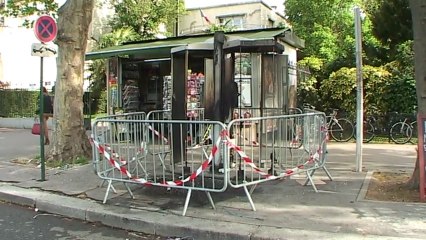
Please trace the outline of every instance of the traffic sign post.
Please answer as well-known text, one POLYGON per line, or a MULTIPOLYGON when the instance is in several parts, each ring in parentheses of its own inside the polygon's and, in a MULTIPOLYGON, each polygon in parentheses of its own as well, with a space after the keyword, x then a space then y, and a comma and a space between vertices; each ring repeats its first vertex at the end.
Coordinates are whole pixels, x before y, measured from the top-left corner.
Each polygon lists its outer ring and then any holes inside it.
POLYGON ((53 44, 35 43, 33 43, 31 49, 31 54, 32 56, 47 57, 55 57, 57 54, 58 48, 57 50, 57 45, 53 44))
POLYGON ((45 131, 44 127, 48 125, 44 123, 44 115, 43 117, 44 109, 43 82, 43 57, 49 57, 56 56, 57 48, 53 45, 45 45, 50 42, 51 42, 56 38, 57 34, 57 25, 55 20, 51 16, 45 15, 37 19, 34 25, 34 31, 36 38, 42 43, 34 43, 32 46, 31 56, 40 56, 40 87, 39 116, 41 125, 40 132, 40 147, 41 169, 41 181, 45 181, 45 168, 44 135, 45 131))
POLYGON ((57 26, 56 22, 51 16, 45 15, 40 17, 36 20, 36 21, 34 25, 34 32, 36 37, 39 41, 43 43, 47 43, 52 41, 56 38, 57 34, 57 26))

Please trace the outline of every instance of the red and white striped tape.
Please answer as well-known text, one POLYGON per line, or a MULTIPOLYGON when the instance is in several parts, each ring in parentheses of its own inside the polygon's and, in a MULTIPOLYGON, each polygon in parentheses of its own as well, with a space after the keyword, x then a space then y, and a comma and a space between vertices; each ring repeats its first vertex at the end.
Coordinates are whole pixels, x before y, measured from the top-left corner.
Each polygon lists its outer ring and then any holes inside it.
POLYGON ((164 142, 165 143, 167 144, 168 143, 168 139, 161 134, 161 133, 156 130, 150 125, 148 123, 148 129, 152 131, 157 137, 161 138, 164 142))
POLYGON ((314 162, 315 161, 319 161, 320 154, 322 153, 322 147, 321 147, 327 139, 327 129, 321 126, 320 130, 325 133, 324 139, 322 141, 317 151, 312 155, 310 155, 309 159, 304 163, 297 166, 291 169, 288 169, 284 172, 276 176, 277 175, 272 175, 263 171, 258 167, 257 167, 247 154, 238 146, 232 143, 232 142, 228 135, 226 135, 226 143, 230 148, 235 150, 240 156, 243 159, 244 163, 248 165, 253 168, 254 171, 267 179, 269 179, 273 180, 289 176, 300 172, 304 169, 306 165, 314 162))
MULTIPOLYGON (((256 172, 267 179, 271 179, 272 180, 282 178, 300 172, 308 164, 319 160, 320 155, 322 151, 321 145, 322 146, 327 137, 327 133, 326 133, 322 143, 320 145, 318 150, 312 155, 309 158, 304 164, 301 164, 278 175, 272 175, 263 171, 258 167, 254 163, 246 153, 238 146, 232 143, 232 142, 228 135, 228 132, 224 130, 221 133, 215 144, 213 146, 208 159, 204 161, 198 169, 189 176, 183 180, 165 181, 159 184, 166 186, 181 186, 186 182, 195 180, 201 173, 206 170, 214 158, 218 151, 219 147, 222 137, 227 138, 225 142, 230 148, 235 150, 240 156, 246 164, 253 168, 255 172, 256 172)), ((91 140, 100 153, 110 162, 110 164, 120 171, 124 175, 125 175, 130 179, 136 182, 146 185, 153 185, 154 183, 142 178, 136 178, 132 176, 125 166, 119 164, 114 158, 107 150, 111 151, 111 148, 107 147, 106 149, 96 141, 95 142, 94 138, 92 134, 91 140)), ((326 131, 326 128, 321 128, 321 131, 326 131)))
MULTIPOLYGON (((223 134, 220 135, 222 136, 218 138, 216 142, 213 146, 208 159, 204 161, 198 169, 185 179, 181 180, 169 181, 165 181, 159 184, 165 186, 181 186, 186 182, 195 180, 201 173, 206 170, 214 158, 218 151, 220 143, 222 139, 223 134)), ((146 185, 151 185, 156 184, 143 178, 136 178, 132 176, 125 166, 119 164, 109 152, 102 145, 95 141, 93 135, 91 137, 91 141, 102 155, 107 159, 112 166, 119 170, 122 174, 127 176, 130 179, 136 182, 146 185)))
MULTIPOLYGON (((101 145, 95 140, 94 139, 93 134, 91 137, 91 141, 95 146, 98 149, 99 153, 103 155, 109 162, 109 163, 117 169, 123 174, 130 178, 132 178, 132 177, 130 173, 126 168, 125 166, 118 163, 105 147, 101 145)), ((110 147, 109 149, 111 149, 110 147)))
POLYGON ((296 166, 295 168, 289 169, 282 173, 276 176, 277 175, 272 175, 263 171, 258 167, 257 167, 247 154, 238 146, 232 143, 229 138, 226 142, 227 145, 238 153, 243 160, 245 164, 251 167, 254 171, 267 179, 271 179, 272 180, 282 178, 296 173, 303 169, 308 164, 319 158, 319 154, 318 152, 313 155, 311 155, 309 159, 303 164, 296 166))

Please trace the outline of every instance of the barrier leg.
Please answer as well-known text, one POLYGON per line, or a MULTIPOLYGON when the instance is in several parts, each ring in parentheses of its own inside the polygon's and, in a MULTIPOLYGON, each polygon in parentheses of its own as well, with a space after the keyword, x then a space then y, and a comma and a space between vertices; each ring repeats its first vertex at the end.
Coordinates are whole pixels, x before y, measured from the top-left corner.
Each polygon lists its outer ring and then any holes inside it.
MULTIPOLYGON (((104 179, 100 185, 100 187, 103 187, 104 184, 107 180, 109 182, 111 180, 108 180, 104 179)), ((118 193, 117 192, 113 185, 110 186, 110 187, 114 193, 118 193)), ((102 174, 104 177, 108 177, 109 173, 106 175, 102 174)))
POLYGON ((209 201, 212 206, 213 209, 216 210, 215 205, 211 196, 210 192, 206 191, 207 197, 209 201))
MULTIPOLYGON (((141 169, 145 175, 146 177, 148 174, 145 168, 140 161, 137 161, 137 164, 141 169)), ((136 170, 137 170, 136 167, 132 173, 133 175, 136 170)))
POLYGON ((312 174, 308 173, 310 172, 308 169, 307 173, 306 171, 307 177, 303 185, 304 186, 306 186, 312 178, 312 177, 314 174, 316 170, 317 169, 313 169, 312 171, 311 169, 312 174))
POLYGON ((322 168, 328 177, 330 181, 334 181, 333 180, 331 175, 325 166, 322 167, 322 168))
POLYGON ((304 186, 306 186, 308 182, 311 182, 311 184, 315 192, 319 192, 318 191, 316 187, 312 178, 313 174, 314 174, 316 169, 315 169, 311 171, 307 171, 306 174, 307 172, 307 180, 305 182, 304 186))
POLYGON ((132 192, 127 183, 124 182, 124 185, 129 193, 132 199, 136 199, 135 198, 132 192))
POLYGON ((185 203, 183 211, 182 216, 185 216, 186 214, 187 209, 189 204, 190 196, 191 198, 192 189, 189 189, 188 192, 185 202, 185 203))
POLYGON ((250 189, 250 194, 254 194, 253 193, 257 186, 257 184, 253 185, 250 189))
POLYGON ((256 211, 256 209, 253 202, 250 194, 248 190, 246 185, 243 186, 245 187, 243 187, 248 199, 253 211, 256 211))
POLYGON ((112 180, 108 180, 108 186, 103 200, 103 204, 105 204, 107 200, 108 195, 112 185, 112 180))

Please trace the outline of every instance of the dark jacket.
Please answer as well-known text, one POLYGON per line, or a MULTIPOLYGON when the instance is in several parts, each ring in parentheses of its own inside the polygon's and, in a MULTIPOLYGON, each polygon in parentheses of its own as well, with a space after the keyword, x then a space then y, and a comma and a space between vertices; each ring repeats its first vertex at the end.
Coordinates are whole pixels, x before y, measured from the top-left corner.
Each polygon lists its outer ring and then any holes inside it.
MULTIPOLYGON (((49 114, 53 114, 53 104, 52 97, 48 95, 44 95, 43 93, 43 98, 44 104, 43 109, 44 111, 42 112, 49 114)), ((36 111, 36 114, 39 114, 40 110, 40 108, 39 107, 36 111)), ((37 101, 38 103, 40 102, 38 101, 37 101)))

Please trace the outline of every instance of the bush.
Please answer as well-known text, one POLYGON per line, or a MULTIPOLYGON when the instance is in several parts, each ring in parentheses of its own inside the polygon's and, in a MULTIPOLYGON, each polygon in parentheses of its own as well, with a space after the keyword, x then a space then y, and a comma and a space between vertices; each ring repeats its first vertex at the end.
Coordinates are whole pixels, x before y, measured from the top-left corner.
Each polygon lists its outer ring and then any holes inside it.
MULTIPOLYGON (((32 91, 24 89, 5 89, 0 91, 0 117, 14 118, 21 117, 34 117, 36 111, 39 107, 38 96, 40 91, 32 91)), ((101 99, 96 99, 92 97, 91 93, 87 92, 84 93, 84 100, 83 98, 84 106, 83 110, 85 115, 92 115, 98 113, 102 113, 106 112, 106 92, 101 94, 101 99)))
POLYGON ((0 91, 0 117, 33 117, 38 107, 38 99, 39 91, 31 91, 23 89, 5 89, 0 91))

